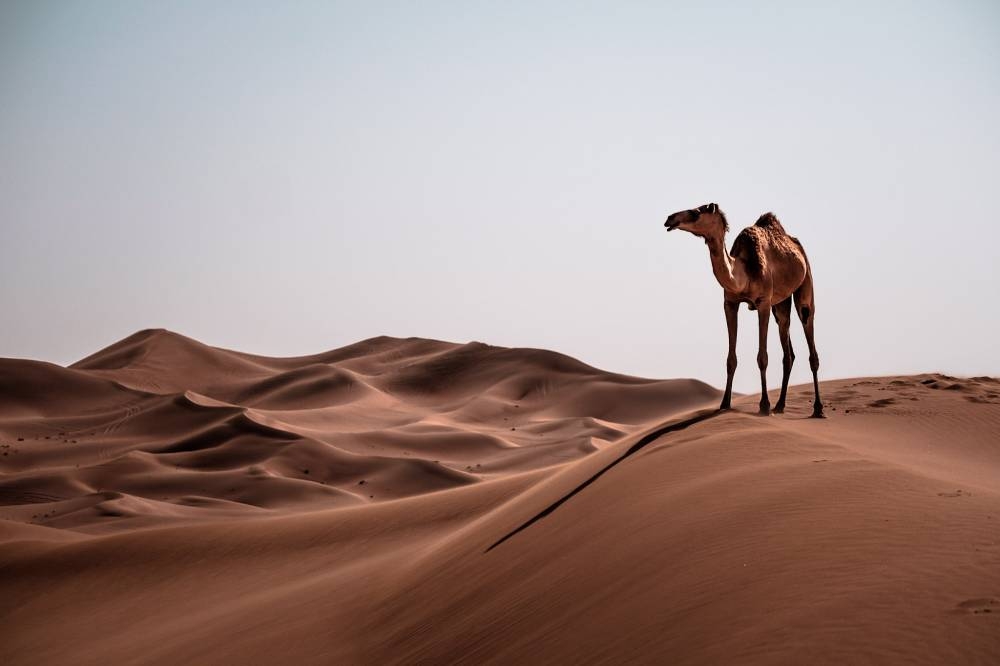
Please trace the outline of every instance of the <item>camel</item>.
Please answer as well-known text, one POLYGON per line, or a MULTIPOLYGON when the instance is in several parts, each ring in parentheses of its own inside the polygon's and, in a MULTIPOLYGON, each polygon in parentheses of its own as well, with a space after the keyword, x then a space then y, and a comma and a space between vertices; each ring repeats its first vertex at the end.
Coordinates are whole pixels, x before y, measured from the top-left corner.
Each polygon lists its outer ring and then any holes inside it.
POLYGON ((764 213, 754 225, 740 232, 727 254, 724 243, 728 225, 725 215, 715 202, 693 209, 680 211, 670 215, 664 224, 668 231, 679 229, 703 238, 709 250, 713 272, 724 291, 724 307, 728 331, 727 382, 720 409, 730 409, 733 377, 736 367, 737 314, 740 303, 746 302, 750 310, 758 310, 759 336, 759 350, 757 358, 761 381, 760 415, 769 415, 771 410, 766 383, 768 322, 772 311, 777 322, 783 354, 783 376, 780 397, 774 408, 774 413, 784 413, 788 382, 794 358, 789 331, 793 303, 804 330, 809 352, 815 394, 812 417, 824 417, 818 384, 819 360, 814 341, 814 321, 815 313, 813 283, 810 265, 801 242, 787 234, 774 213, 764 213))

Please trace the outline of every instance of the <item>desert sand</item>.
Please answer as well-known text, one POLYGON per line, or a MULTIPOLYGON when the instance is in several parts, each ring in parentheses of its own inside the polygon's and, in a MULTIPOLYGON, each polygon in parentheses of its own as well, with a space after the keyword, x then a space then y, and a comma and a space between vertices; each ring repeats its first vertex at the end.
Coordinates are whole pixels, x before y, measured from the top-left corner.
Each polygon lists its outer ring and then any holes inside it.
POLYGON ((268 358, 211 347, 168 331, 147 329, 67 367, 29 360, 0 359, 0 664, 374 663, 1000 663, 1000 381, 932 374, 823 382, 828 419, 811 419, 811 386, 792 387, 786 415, 758 417, 756 396, 739 397, 732 411, 718 412, 719 390, 697 380, 650 380, 604 372, 552 351, 381 337, 306 358, 268 358))

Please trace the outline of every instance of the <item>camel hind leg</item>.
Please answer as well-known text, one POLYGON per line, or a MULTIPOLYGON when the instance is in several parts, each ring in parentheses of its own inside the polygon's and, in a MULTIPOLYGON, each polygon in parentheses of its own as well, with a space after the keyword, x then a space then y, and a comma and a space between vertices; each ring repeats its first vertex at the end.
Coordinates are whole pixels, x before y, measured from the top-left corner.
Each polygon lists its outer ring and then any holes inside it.
POLYGON ((809 361, 813 376, 814 391, 813 418, 824 418, 823 407, 820 397, 818 382, 819 359, 814 340, 814 329, 815 307, 811 274, 807 274, 806 279, 800 287, 795 291, 793 296, 797 313, 802 323, 809 351, 809 361))
POLYGON ((791 317, 792 298, 788 298, 772 308, 779 332, 779 337, 783 353, 782 364, 783 373, 781 390, 779 399, 773 410, 774 413, 784 413, 788 383, 795 356, 792 347, 789 332, 791 317))

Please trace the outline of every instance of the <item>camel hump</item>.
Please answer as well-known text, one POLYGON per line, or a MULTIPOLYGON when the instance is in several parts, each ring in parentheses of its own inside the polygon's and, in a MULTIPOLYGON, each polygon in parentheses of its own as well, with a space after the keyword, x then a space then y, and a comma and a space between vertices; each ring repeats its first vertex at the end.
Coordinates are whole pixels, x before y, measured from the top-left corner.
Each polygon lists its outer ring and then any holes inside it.
POLYGON ((734 241, 730 254, 734 258, 742 260, 749 276, 754 279, 761 277, 766 260, 763 254, 763 249, 760 237, 761 231, 752 227, 749 227, 740 232, 734 241))
POLYGON ((773 212, 768 212, 760 216, 760 217, 755 224, 755 226, 767 229, 772 229, 782 234, 786 233, 778 219, 773 212))

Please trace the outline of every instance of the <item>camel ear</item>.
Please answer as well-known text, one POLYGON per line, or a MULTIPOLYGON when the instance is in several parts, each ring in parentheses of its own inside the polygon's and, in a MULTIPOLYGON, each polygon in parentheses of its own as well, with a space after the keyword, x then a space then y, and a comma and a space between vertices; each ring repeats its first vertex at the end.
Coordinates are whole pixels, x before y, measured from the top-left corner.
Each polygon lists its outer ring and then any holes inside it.
POLYGON ((718 207, 716 203, 709 203, 707 212, 712 213, 716 213, 718 209, 718 207))

